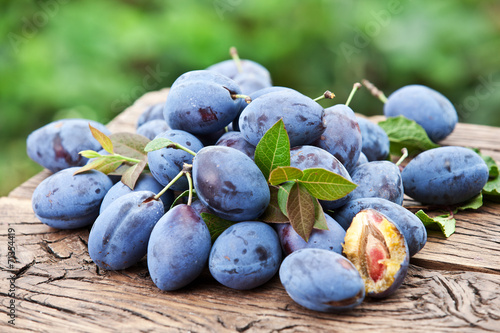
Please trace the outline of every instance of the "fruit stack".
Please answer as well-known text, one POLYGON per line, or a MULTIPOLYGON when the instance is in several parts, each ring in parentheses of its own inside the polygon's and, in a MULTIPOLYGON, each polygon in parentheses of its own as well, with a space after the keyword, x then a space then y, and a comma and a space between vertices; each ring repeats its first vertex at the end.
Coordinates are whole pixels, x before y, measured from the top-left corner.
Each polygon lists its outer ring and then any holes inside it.
MULTIPOLYGON (((373 86, 365 84, 385 102, 384 112, 387 117, 403 117, 418 124, 426 133, 434 148, 416 155, 403 169, 390 160, 391 145, 386 129, 354 113, 348 102, 324 108, 316 101, 289 87, 272 86, 270 73, 262 66, 250 60, 241 60, 233 50, 234 59, 221 62, 206 69, 187 72, 175 80, 164 103, 150 107, 138 118, 137 133, 110 133, 102 124, 82 119, 68 119, 50 123, 30 134, 27 140, 27 153, 33 160, 53 172, 34 191, 31 204, 37 217, 50 227, 64 229, 89 228, 88 252, 95 264, 105 270, 123 270, 146 258, 150 276, 156 287, 166 291, 180 289, 197 279, 207 266, 213 278, 228 288, 247 290, 260 286, 277 274, 291 298, 304 307, 318 311, 333 312, 354 308, 367 297, 389 297, 404 282, 410 259, 424 247, 427 239, 426 229, 420 219, 402 205, 405 194, 419 202, 448 206, 467 201, 480 193, 488 178, 488 168, 477 152, 461 147, 438 147, 435 143, 449 135, 457 122, 457 114, 451 103, 441 94, 427 87, 416 85, 403 87, 386 98, 373 86)), ((355 83, 353 93, 361 86, 355 83)))

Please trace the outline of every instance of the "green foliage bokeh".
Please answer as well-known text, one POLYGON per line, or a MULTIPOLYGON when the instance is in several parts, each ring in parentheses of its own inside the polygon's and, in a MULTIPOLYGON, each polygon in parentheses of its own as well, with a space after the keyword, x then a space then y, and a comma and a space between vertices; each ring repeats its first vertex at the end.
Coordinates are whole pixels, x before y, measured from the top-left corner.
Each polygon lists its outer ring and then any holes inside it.
MULTIPOLYGON (((181 74, 189 70, 202 69, 216 62, 229 58, 229 46, 236 46, 242 58, 254 59, 269 69, 275 85, 292 87, 311 97, 319 96, 327 89, 336 92, 336 103, 344 103, 354 82, 367 78, 388 94, 405 84, 425 84, 445 94, 456 107, 462 122, 500 126, 500 116, 497 111, 500 100, 500 4, 496 1, 456 1, 308 0, 252 1, 248 0, 178 1, 121 1, 21 0, 0 2, 2 17, 0 21, 0 170, 0 195, 5 195, 13 188, 42 169, 26 157, 25 139, 29 133, 53 120, 70 117, 87 118, 107 123, 145 92, 167 87, 181 74)), ((364 90, 358 93, 351 105, 356 112, 370 115, 382 113, 382 104, 364 90)))

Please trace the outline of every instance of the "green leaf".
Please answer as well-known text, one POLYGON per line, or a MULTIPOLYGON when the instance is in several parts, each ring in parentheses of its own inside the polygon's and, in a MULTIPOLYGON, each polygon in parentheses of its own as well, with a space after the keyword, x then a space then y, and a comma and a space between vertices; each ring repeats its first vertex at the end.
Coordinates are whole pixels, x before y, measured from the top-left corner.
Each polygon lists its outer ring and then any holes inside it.
POLYGON ((287 215, 294 230, 307 242, 312 231, 315 221, 315 212, 314 199, 305 187, 299 183, 294 183, 288 196, 287 205, 287 215))
POLYGON ((144 150, 145 152, 149 152, 157 150, 168 147, 175 147, 176 143, 166 138, 155 138, 155 139, 151 141, 145 146, 144 150))
POLYGON ((86 158, 92 159, 93 158, 97 158, 102 156, 101 154, 95 151, 91 150, 84 150, 79 152, 80 155, 86 158))
POLYGON ((497 177, 497 178, 489 180, 483 188, 482 193, 486 199, 490 200, 491 201, 500 202, 500 177, 497 177))
POLYGON ((302 178, 303 174, 302 170, 299 169, 294 167, 288 166, 279 166, 272 170, 269 177, 269 183, 272 185, 278 185, 285 182, 302 178))
POLYGON ((94 169, 95 170, 100 171, 106 174, 110 174, 123 164, 124 160, 122 158, 113 156, 102 156, 97 158, 91 162, 80 168, 73 174, 75 175, 87 171, 94 169))
POLYGON ((483 197, 482 193, 479 193, 478 195, 463 203, 453 211, 456 213, 459 211, 461 211, 469 209, 479 209, 483 204, 483 197))
POLYGON ((142 160, 144 156, 148 156, 143 150, 150 141, 149 139, 141 135, 133 133, 116 133, 109 136, 114 146, 115 153, 131 158, 142 160))
POLYGON ((111 139, 106 135, 97 129, 90 125, 90 123, 89 122, 89 127, 91 131, 92 135, 101 145, 104 150, 111 154, 114 154, 113 149, 113 145, 111 139))
POLYGON ((440 146, 431 141, 423 128, 413 120, 410 120, 403 116, 399 116, 397 117, 391 117, 384 121, 379 122, 378 125, 385 131, 389 138, 390 142, 390 151, 392 155, 401 155, 401 148, 407 148, 410 156, 413 156, 423 151, 438 147, 440 146))
POLYGON ((132 190, 133 190, 137 181, 145 167, 147 163, 147 155, 145 155, 141 160, 140 162, 132 166, 128 169, 126 170, 122 176, 121 181, 126 185, 132 190))
POLYGON ((336 200, 345 196, 357 187, 357 185, 337 174, 325 169, 319 168, 304 169, 302 179, 298 181, 307 188, 312 196, 321 200, 336 200))
POLYGON ((202 212, 200 215, 206 224, 209 230, 211 236, 212 244, 222 232, 232 225, 236 223, 236 222, 229 221, 210 213, 202 212))
POLYGON ((256 147, 254 158, 256 164, 262 172, 266 179, 268 179, 272 170, 280 166, 290 166, 290 143, 289 138, 284 126, 283 120, 281 119, 268 130, 266 132, 259 142, 256 147))
POLYGON ((278 195, 278 204, 281 211, 286 217, 287 215, 287 209, 286 207, 288 199, 289 194, 292 187, 295 183, 295 182, 291 181, 293 182, 288 182, 283 184, 279 186, 278 195))
POLYGON ((451 236, 455 231, 456 221, 454 217, 449 214, 441 215, 435 217, 431 217, 426 214, 423 210, 419 210, 415 215, 421 220, 426 228, 430 230, 437 230, 442 232, 445 237, 451 236))
POLYGON ((471 149, 477 153, 484 161, 488 167, 489 173, 489 179, 493 179, 499 176, 499 169, 497 164, 495 160, 491 157, 487 155, 483 155, 478 148, 469 148, 471 149))
POLYGON ((259 219, 265 222, 272 223, 285 223, 290 221, 287 216, 283 214, 281 210, 278 202, 278 198, 279 188, 275 186, 269 186, 271 196, 270 197, 270 202, 266 209, 259 219))
POLYGON ((314 227, 315 229, 328 230, 328 226, 326 221, 325 214, 322 207, 319 202, 318 199, 314 198, 313 203, 314 203, 315 213, 315 220, 314 227))

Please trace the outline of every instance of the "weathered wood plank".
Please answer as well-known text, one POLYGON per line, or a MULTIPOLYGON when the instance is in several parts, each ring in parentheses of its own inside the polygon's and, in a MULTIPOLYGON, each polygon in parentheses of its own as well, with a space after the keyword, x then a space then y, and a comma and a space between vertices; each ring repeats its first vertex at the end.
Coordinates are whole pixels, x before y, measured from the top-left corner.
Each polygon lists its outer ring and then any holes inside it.
MULTIPOLYGON (((451 332, 498 331, 500 316, 500 204, 488 203, 478 211, 462 212, 457 216, 457 232, 448 239, 431 233, 424 249, 412 259, 409 275, 397 293, 385 300, 367 300, 355 310, 339 314, 325 314, 307 310, 293 302, 287 295, 276 276, 266 285, 251 291, 236 291, 220 285, 205 271, 200 278, 186 288, 175 292, 163 292, 155 287, 148 274, 145 259, 131 269, 115 272, 99 270, 89 257, 87 249, 88 229, 68 230, 57 230, 44 225, 37 220, 31 208, 31 196, 36 185, 51 173, 46 170, 29 180, 0 200, 1 277, 0 284, 1 306, 0 311, 5 319, 8 303, 8 276, 18 274, 16 281, 16 326, 7 326, 6 319, 0 321, 0 331, 25 331, 48 332, 64 330, 74 332, 150 331, 185 332, 275 332, 380 331, 451 332), (6 267, 5 242, 8 227, 15 228, 17 261, 13 273, 6 267)), ((495 144, 500 136, 500 129, 459 123, 454 133, 443 144, 471 145, 480 148, 500 162, 500 147, 495 144)), ((134 131, 137 118, 146 107, 164 101, 168 89, 158 92, 148 93, 108 125, 112 132, 134 131)))
POLYGON ((276 277, 266 285, 251 291, 235 291, 217 284, 207 271, 194 283, 180 291, 172 292, 160 292, 149 279, 144 262, 129 271, 98 273, 80 268, 88 263, 74 258, 62 259, 54 258, 59 264, 42 263, 31 266, 16 281, 18 291, 17 328, 38 331, 41 324, 48 331, 57 331, 64 328, 74 332, 133 331, 151 331, 160 329, 170 331, 217 332, 249 331, 327 332, 333 328, 337 331, 422 331, 454 332, 495 331, 500 317, 500 275, 480 273, 435 271, 412 266, 405 284, 390 298, 379 301, 368 300, 354 310, 340 314, 327 314, 310 311, 299 306, 289 298, 276 277))

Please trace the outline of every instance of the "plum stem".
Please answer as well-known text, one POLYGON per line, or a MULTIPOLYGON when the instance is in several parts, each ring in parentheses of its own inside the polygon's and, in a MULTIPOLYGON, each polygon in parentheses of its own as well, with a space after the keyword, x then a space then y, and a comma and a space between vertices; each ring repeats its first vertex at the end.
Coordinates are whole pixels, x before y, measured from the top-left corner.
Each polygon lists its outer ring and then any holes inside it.
POLYGON ((193 192, 193 183, 192 179, 191 174, 190 172, 185 171, 185 174, 188 180, 189 190, 187 206, 191 206, 192 202, 193 192))
POLYGON ((180 178, 184 175, 185 171, 183 170, 181 170, 163 189, 156 195, 154 197, 155 200, 157 200, 180 178))
POLYGON ((328 90, 324 92, 323 95, 320 96, 312 100, 317 101, 324 99, 331 99, 335 98, 335 94, 332 92, 328 90))
POLYGON ((402 155, 398 161, 396 162, 396 166, 398 166, 399 168, 400 164, 408 157, 408 154, 409 156, 407 148, 402 148, 401 153, 402 151, 402 155))
POLYGON ((354 83, 353 88, 351 91, 345 104, 346 106, 350 106, 349 105, 353 97, 359 88, 363 87, 362 86, 359 82, 355 82, 357 83, 354 83))
POLYGON ((250 104, 252 100, 250 96, 241 94, 231 94, 231 98, 234 100, 240 98, 244 99, 247 104, 250 104))
POLYGON ((363 79, 362 82, 365 87, 369 90, 372 95, 376 97, 385 104, 387 102, 387 98, 384 93, 380 90, 374 85, 369 81, 365 79, 363 79))
POLYGON ((173 146, 172 148, 180 149, 185 151, 190 154, 194 156, 196 156, 196 152, 193 151, 177 143, 173 143, 172 146, 173 146))
POLYGON ((127 162, 134 163, 132 164, 137 164, 137 163, 141 162, 141 160, 129 157, 128 157, 118 154, 115 153, 114 155, 109 155, 112 156, 117 157, 127 162))
POLYGON ((239 56, 236 47, 235 48, 234 46, 230 48, 230 54, 236 65, 238 72, 242 74, 243 70, 240 57, 239 56))

